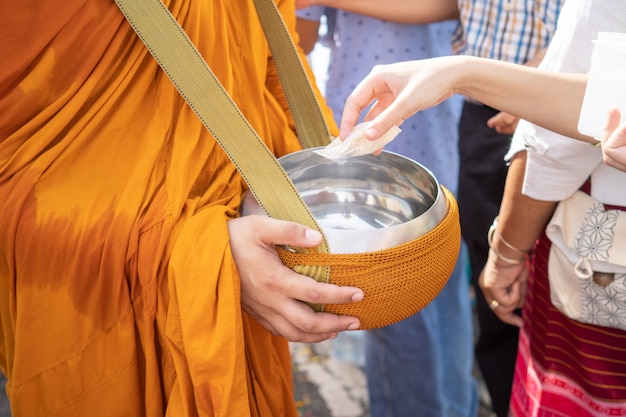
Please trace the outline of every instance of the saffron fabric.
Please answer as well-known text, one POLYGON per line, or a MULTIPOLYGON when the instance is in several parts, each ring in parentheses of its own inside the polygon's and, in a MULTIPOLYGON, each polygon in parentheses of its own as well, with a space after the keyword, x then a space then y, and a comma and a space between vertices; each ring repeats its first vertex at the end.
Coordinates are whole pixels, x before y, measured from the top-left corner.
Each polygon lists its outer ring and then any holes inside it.
MULTIPOLYGON (((7 391, 14 417, 57 416, 295 416, 288 345, 284 338, 273 336, 240 309, 238 274, 229 247, 227 221, 236 216, 245 185, 232 163, 191 111, 141 43, 112 0, 31 0, 0 3, 0 260, 0 369, 8 378, 7 391)), ((301 149, 252 0, 164 0, 243 113, 272 151, 278 156, 301 149)), ((295 34, 295 10, 291 1, 276 1, 291 32, 295 34)), ((324 106, 325 115, 336 134, 330 111, 324 106)))

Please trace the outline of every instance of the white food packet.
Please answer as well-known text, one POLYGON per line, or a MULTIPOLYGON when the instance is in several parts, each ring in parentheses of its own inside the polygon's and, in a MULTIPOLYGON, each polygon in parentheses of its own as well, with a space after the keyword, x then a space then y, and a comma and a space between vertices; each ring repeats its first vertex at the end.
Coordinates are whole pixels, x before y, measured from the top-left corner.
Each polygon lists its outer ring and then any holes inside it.
POLYGON ((355 126, 354 130, 350 133, 346 139, 342 141, 338 138, 334 139, 330 144, 323 148, 314 152, 328 159, 338 162, 344 162, 349 158, 362 155, 371 154, 383 147, 397 136, 401 131, 400 127, 394 126, 373 142, 365 137, 365 132, 369 126, 369 122, 364 122, 355 126))
POLYGON ((602 138, 604 127, 606 123, 608 107, 617 107, 621 113, 621 121, 626 120, 626 80, 624 76, 624 68, 626 64, 626 33, 599 32, 597 40, 594 40, 589 75, 578 123, 578 129, 580 133, 594 137, 599 140, 602 138))

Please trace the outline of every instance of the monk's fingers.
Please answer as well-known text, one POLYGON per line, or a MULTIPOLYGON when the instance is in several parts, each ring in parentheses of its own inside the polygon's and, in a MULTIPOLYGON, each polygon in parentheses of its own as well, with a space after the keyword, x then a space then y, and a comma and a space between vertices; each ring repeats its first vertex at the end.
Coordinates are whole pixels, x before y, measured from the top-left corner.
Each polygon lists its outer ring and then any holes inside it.
POLYGON ((340 332, 348 330, 357 330, 360 326, 360 322, 357 317, 345 316, 341 316, 333 313, 319 312, 315 311, 311 305, 293 300, 286 305, 282 316, 287 323, 288 339, 295 341, 319 341, 334 337, 340 332))
POLYGON ((238 240, 245 240, 248 245, 255 244, 257 240, 270 247, 277 245, 286 245, 309 248, 318 246, 322 242, 323 238, 322 234, 318 231, 297 223, 288 221, 275 219, 261 215, 250 215, 230 220, 228 223, 231 236, 231 242, 238 240))
POLYGON ((314 311, 312 307, 305 303, 293 299, 285 300, 274 308, 267 308, 259 317, 255 316, 264 327, 269 330, 275 335, 280 335, 293 342, 315 343, 334 338, 342 331, 358 329, 360 324, 357 318, 314 311))
POLYGON ((361 301, 364 297, 363 291, 359 288, 347 286, 340 286, 333 284, 318 282, 311 278, 294 272, 285 276, 281 281, 285 293, 292 298, 312 304, 344 304, 361 301))

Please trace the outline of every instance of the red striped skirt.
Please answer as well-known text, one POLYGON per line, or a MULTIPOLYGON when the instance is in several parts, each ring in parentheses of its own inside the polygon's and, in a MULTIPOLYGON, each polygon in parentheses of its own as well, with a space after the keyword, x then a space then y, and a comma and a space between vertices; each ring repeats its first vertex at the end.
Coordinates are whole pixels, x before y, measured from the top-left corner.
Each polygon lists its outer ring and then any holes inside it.
POLYGON ((523 312, 524 325, 521 331, 510 407, 512 416, 558 417, 626 416, 626 332, 621 330, 584 324, 570 319, 564 315, 551 304, 547 267, 550 242, 544 234, 538 242, 533 260, 523 312))

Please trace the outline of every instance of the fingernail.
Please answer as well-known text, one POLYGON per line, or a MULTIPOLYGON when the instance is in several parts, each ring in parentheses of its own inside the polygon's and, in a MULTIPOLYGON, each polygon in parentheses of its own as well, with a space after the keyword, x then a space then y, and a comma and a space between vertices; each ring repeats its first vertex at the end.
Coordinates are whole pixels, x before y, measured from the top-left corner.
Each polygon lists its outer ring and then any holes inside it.
POLYGON ((327 340, 333 340, 337 338, 337 337, 336 333, 335 335, 330 336, 327 340))
POLYGON ((306 229, 305 232, 305 239, 310 242, 315 243, 319 242, 321 240, 322 236, 320 232, 312 229, 306 229))
POLYGON ((373 128, 367 128, 365 132, 365 136, 369 139, 374 139, 378 137, 378 133, 377 129, 373 128))
POLYGON ((350 324, 347 329, 348 330, 356 330, 360 327, 359 323, 355 323, 357 322, 350 324))
POLYGON ((363 300, 364 296, 364 294, 360 292, 358 292, 352 295, 351 299, 352 302, 357 302, 363 300))

